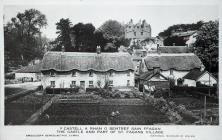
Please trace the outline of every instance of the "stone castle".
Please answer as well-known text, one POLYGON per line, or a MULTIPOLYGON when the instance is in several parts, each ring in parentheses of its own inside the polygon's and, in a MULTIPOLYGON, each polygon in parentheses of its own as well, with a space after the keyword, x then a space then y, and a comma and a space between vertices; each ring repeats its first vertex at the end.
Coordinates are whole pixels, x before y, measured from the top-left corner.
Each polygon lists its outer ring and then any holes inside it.
POLYGON ((150 24, 146 23, 145 19, 144 21, 143 19, 141 23, 141 19, 138 23, 134 24, 133 25, 133 21, 131 18, 130 22, 127 23, 125 27, 125 38, 130 39, 145 40, 143 39, 151 38, 151 28, 150 24))

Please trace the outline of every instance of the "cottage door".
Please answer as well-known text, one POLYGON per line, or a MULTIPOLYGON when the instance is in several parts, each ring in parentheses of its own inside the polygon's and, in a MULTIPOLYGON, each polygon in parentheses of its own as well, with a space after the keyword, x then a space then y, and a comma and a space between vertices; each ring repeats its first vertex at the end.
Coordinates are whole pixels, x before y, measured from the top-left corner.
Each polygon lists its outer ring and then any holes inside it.
POLYGON ((80 87, 84 89, 85 89, 85 81, 80 81, 80 87))
POLYGON ((64 80, 61 80, 60 87, 61 88, 65 88, 64 85, 64 80))

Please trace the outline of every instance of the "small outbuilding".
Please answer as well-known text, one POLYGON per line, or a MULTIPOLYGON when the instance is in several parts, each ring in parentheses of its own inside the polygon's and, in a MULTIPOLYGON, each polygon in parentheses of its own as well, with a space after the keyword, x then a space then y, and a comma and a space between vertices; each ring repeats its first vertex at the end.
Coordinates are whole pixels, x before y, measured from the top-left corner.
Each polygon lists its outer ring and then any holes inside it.
POLYGON ((15 71, 15 79, 19 80, 17 81, 27 82, 40 81, 41 79, 41 64, 39 63, 40 64, 30 65, 26 66, 21 68, 21 69, 15 71))
POLYGON ((184 85, 196 87, 198 82, 199 83, 202 85, 211 86, 212 86, 216 84, 217 84, 217 80, 212 74, 207 71, 201 71, 198 69, 194 69, 192 70, 182 78, 184 79, 183 84, 184 85))
POLYGON ((155 89, 169 89, 170 87, 170 83, 168 79, 168 78, 163 75, 158 71, 148 71, 146 72, 141 75, 140 75, 139 79, 139 83, 138 87, 139 85, 141 91, 142 87, 144 91, 144 88, 149 87, 151 87, 155 89))

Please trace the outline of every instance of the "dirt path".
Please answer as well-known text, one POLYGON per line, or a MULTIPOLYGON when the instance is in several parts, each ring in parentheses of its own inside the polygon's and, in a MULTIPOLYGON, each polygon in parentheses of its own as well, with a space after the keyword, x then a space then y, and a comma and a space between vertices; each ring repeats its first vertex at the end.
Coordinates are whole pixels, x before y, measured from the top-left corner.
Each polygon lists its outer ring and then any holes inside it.
POLYGON ((5 101, 8 102, 12 101, 19 98, 31 93, 33 93, 35 90, 36 92, 36 90, 41 83, 39 82, 27 82, 29 83, 15 84, 5 85, 5 101))

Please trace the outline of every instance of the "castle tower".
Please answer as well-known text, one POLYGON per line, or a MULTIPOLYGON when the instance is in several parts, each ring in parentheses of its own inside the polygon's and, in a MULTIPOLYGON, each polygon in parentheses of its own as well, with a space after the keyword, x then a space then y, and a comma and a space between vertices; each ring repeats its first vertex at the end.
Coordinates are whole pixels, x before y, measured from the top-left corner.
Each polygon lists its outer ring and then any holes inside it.
POLYGON ((132 39, 143 40, 147 38, 151 38, 151 28, 149 24, 148 23, 147 24, 145 20, 142 20, 142 23, 141 20, 136 24, 133 24, 133 20, 131 19, 125 27, 125 38, 130 39, 132 39))

